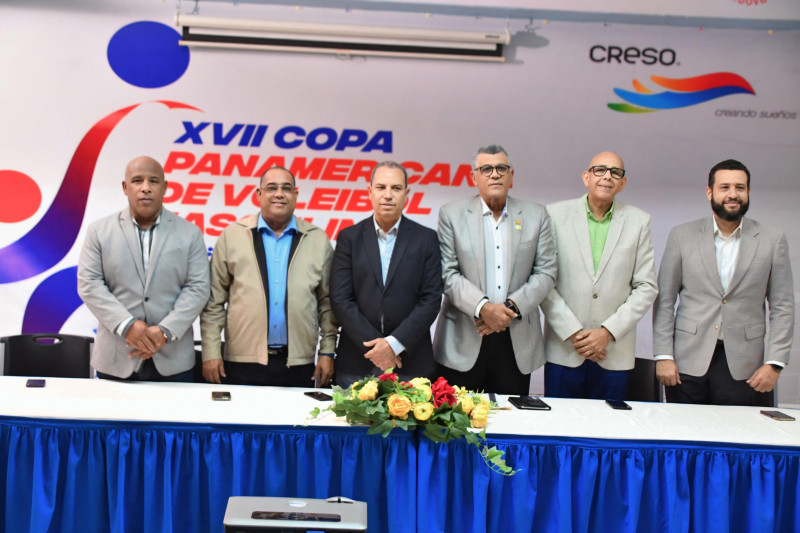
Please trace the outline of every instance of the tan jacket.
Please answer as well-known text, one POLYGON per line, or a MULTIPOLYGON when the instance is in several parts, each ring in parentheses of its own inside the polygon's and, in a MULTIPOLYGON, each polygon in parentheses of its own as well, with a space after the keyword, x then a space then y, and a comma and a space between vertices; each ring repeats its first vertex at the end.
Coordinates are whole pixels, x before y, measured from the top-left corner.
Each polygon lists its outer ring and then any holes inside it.
MULTIPOLYGON (((225 329, 225 361, 268 364, 268 315, 265 290, 254 246, 254 236, 258 215, 251 215, 225 228, 215 246, 211 261, 211 296, 200 317, 203 361, 221 358, 221 330, 225 329)), ((321 353, 334 353, 338 328, 331 308, 329 295, 330 273, 333 252, 331 244, 323 230, 297 217, 296 221, 300 240, 290 260, 287 284, 288 366, 313 363, 318 339, 321 353)), ((262 246, 260 239, 255 244, 262 246)))

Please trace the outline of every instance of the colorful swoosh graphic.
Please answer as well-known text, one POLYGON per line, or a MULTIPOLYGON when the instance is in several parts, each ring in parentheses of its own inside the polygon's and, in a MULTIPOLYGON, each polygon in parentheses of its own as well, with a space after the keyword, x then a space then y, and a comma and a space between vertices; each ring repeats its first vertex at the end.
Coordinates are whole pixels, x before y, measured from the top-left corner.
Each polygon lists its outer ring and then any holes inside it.
MULTIPOLYGON (((139 103, 113 112, 96 123, 85 135, 77 147, 65 174, 63 181, 50 207, 43 217, 30 231, 15 242, 0 250, 0 284, 11 283, 27 279, 42 273, 55 265, 67 254, 74 244, 82 224, 93 174, 103 145, 117 124, 133 110, 143 104, 139 103)), ((156 101, 172 109, 182 109, 201 110, 186 104, 169 101, 156 101)))
POLYGON ((668 90, 656 93, 637 80, 633 80, 634 92, 617 88, 613 92, 628 103, 609 103, 608 107, 613 110, 628 113, 648 113, 668 109, 675 109, 694 105, 733 94, 747 93, 755 95, 755 91, 746 79, 735 73, 720 72, 689 78, 669 78, 658 76, 651 76, 650 81, 668 90))

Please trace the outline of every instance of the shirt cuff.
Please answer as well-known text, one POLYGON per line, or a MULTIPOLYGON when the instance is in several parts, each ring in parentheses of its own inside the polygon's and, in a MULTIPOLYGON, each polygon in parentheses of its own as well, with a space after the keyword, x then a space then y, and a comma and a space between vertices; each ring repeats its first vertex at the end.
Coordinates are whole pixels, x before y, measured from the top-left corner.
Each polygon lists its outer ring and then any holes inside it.
POLYGON ((177 338, 169 329, 163 326, 160 325, 158 326, 165 335, 166 337, 167 342, 170 342, 176 340, 177 338))
POLYGON ((661 354, 663 355, 655 355, 653 359, 657 361, 662 360, 673 360, 674 362, 674 357, 675 356, 671 355, 661 354))
POLYGON ((772 365, 776 365, 782 367, 780 368, 785 368, 786 366, 786 364, 780 361, 770 360, 768 362, 767 360, 764 364, 772 365))
POLYGON ((395 337, 390 335, 384 338, 388 343, 394 352, 396 356, 405 351, 404 345, 398 341, 395 337))
POLYGON ((132 316, 120 323, 115 330, 115 334, 119 336, 124 338, 127 333, 127 331, 134 321, 137 320, 132 316))
POLYGON ((489 302, 488 298, 484 297, 478 304, 476 308, 476 310, 474 316, 475 320, 480 318, 480 312, 482 308, 485 304, 489 302))
POLYGON ((321 352, 317 355, 321 356, 328 357, 335 360, 336 356, 336 354, 334 353, 325 353, 321 352))

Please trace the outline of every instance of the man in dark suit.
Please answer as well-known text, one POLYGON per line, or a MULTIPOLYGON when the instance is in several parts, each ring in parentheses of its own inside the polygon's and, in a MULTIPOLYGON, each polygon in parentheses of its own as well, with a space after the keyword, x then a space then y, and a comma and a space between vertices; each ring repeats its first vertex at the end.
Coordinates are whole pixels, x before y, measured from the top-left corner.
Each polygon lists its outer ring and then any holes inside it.
POLYGON ((335 381, 339 386, 346 387, 370 373, 377 375, 389 368, 395 368, 402 380, 418 377, 433 377, 435 368, 429 328, 437 316, 442 294, 441 262, 436 232, 401 216, 409 192, 406 170, 396 162, 381 162, 373 171, 369 187, 369 194, 373 207, 374 215, 340 232, 334 254, 331 278, 331 300, 334 313, 342 327, 337 350, 335 381))

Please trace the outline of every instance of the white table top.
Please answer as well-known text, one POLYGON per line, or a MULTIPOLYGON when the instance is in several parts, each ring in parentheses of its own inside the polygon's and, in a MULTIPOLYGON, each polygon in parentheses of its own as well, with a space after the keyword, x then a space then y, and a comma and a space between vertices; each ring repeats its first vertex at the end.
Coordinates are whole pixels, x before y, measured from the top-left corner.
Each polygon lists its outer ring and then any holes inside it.
MULTIPOLYGON (((316 401, 303 395, 304 389, 197 384, 140 382, 136 383, 94 380, 48 378, 45 388, 27 388, 25 377, 0 376, 0 415, 39 418, 213 424, 281 425, 346 426, 346 422, 329 414, 321 420, 307 421, 308 413, 315 407, 325 408, 329 403, 316 401), (232 401, 211 401, 211 391, 231 391, 232 401)), ((781 407, 782 411, 798 419, 794 422, 776 421, 760 414, 760 408, 731 406, 705 406, 630 402, 631 411, 614 411, 602 401, 544 398, 552 407, 551 411, 504 410, 492 412, 487 429, 487 434, 532 435, 631 440, 695 441, 800 447, 800 409, 781 407)))

